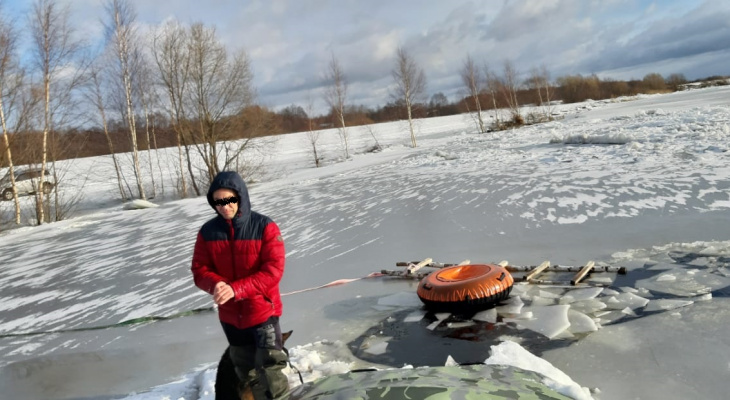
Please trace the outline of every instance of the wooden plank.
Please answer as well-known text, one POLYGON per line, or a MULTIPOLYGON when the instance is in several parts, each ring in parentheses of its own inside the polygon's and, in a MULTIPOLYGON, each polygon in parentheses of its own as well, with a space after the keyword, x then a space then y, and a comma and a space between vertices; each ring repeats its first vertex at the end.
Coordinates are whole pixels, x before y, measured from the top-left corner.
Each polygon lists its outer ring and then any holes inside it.
MULTIPOLYGON (((543 271, 546 272, 579 272, 584 266, 551 265, 543 271)), ((595 266, 595 264, 592 272, 606 272, 611 273, 626 274, 626 268, 617 266, 595 266)), ((534 266, 507 266, 504 268, 511 272, 529 272, 533 271, 538 267, 533 265, 534 266)))
POLYGON ((594 261, 589 261, 574 277, 570 282, 571 285, 575 285, 581 281, 593 268, 595 264, 594 261))
POLYGON ((402 278, 408 278, 420 280, 427 276, 432 272, 429 271, 421 272, 417 272, 410 275, 405 275, 404 271, 398 270, 399 271, 389 270, 381 270, 381 274, 383 275, 402 278))
POLYGON ((433 260, 431 258, 427 258, 422 261, 416 264, 411 264, 405 271, 405 275, 411 275, 420 269, 427 265, 431 264, 433 260))
POLYGON ((596 287, 611 287, 611 284, 607 283, 596 282, 592 282, 588 283, 584 282, 577 283, 576 285, 572 285, 571 282, 567 281, 546 280, 542 279, 533 279, 526 283, 533 285, 546 285, 563 286, 567 287, 576 286, 581 285, 579 286, 596 287))
MULTIPOLYGON (((467 259, 458 263, 441 263, 432 261, 422 267, 439 268, 443 268, 455 266, 466 265, 471 264, 470 260, 467 259)), ((413 261, 411 262, 396 262, 396 267, 409 267, 415 264, 421 263, 421 261, 413 261)))
MULTIPOLYGON (((458 264, 452 263, 445 263, 433 262, 433 261, 424 267, 438 268, 442 268, 459 265, 458 264)), ((414 264, 418 264, 422 261, 416 261, 406 262, 402 261, 400 262, 396 262, 396 266, 399 267, 408 267, 414 264)))
POLYGON ((542 263, 530 273, 523 277, 523 281, 529 281, 534 278, 541 273, 550 266, 550 261, 545 261, 542 263))

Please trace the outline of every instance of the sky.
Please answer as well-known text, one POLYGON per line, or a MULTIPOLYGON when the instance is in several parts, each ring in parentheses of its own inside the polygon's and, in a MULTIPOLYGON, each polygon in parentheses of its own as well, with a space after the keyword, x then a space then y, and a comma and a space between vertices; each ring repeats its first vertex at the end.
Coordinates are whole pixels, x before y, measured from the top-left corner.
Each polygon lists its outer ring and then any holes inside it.
MULTIPOLYGON (((569 74, 598 75, 603 78, 622 79, 640 79, 649 73, 682 73, 689 79, 729 74, 730 56, 730 4, 723 1, 672 0, 660 1, 634 0, 482 0, 428 1, 406 0, 384 1, 285 0, 257 1, 214 0, 205 2, 186 0, 167 2, 131 0, 144 31, 150 31, 167 19, 176 19, 184 23, 202 22, 217 29, 220 39, 231 49, 244 49, 251 58, 260 102, 277 110, 295 103, 304 107, 312 100, 315 110, 325 110, 322 94, 324 73, 332 55, 340 62, 348 83, 348 104, 376 107, 391 101, 392 72, 397 47, 403 47, 412 55, 427 76, 427 97, 441 91, 453 102, 462 90, 459 72, 467 55, 497 72, 501 71, 506 60, 511 61, 524 79, 532 68, 546 66, 553 79, 569 74)), ((71 5, 72 17, 80 35, 93 41, 102 38, 103 3, 98 0, 61 0, 71 5)), ((11 15, 19 16, 30 7, 31 1, 5 0, 11 15)))
MULTIPOLYGON (((730 318, 730 167, 730 86, 556 106, 557 121, 481 135, 469 114, 417 120, 418 147, 412 149, 406 123, 395 122, 350 128, 350 158, 345 161, 336 130, 321 131, 319 152, 324 166, 315 169, 306 133, 256 139, 269 149, 249 189, 253 209, 271 217, 280 226, 287 251, 286 269, 281 285, 283 304, 282 329, 295 331, 287 344, 306 380, 363 367, 394 368, 491 361, 542 369, 578 398, 594 397, 603 400, 634 398, 725 398, 730 350, 726 333, 730 318), (428 258, 441 263, 509 261, 511 266, 536 265, 545 260, 564 266, 582 266, 588 261, 627 268, 628 274, 596 273, 587 278, 584 286, 516 284, 505 303, 467 319, 426 312, 416 294, 416 281, 371 275, 384 269, 398 270, 394 263, 428 258), (376 139, 383 150, 371 152, 376 139)), ((70 179, 58 188, 62 200, 81 193, 75 214, 62 222, 28 227, 33 198, 22 197, 24 226, 0 232, 0 385, 11 399, 111 398, 211 400, 217 362, 226 345, 209 295, 193 286, 189 268, 196 231, 214 213, 203 196, 179 200, 173 197, 176 159, 175 148, 152 153, 157 184, 164 182, 167 193, 151 200, 158 207, 135 209, 117 198, 111 157, 95 157, 57 163, 70 179), (161 321, 128 325, 128 320, 168 317, 161 321)), ((0 202, 0 217, 9 221, 13 202, 0 202)), ((574 274, 550 273, 544 278, 568 283, 574 274)), ((119 157, 127 177, 132 176, 130 157, 119 157)), ((299 378, 289 370, 291 383, 299 378)))

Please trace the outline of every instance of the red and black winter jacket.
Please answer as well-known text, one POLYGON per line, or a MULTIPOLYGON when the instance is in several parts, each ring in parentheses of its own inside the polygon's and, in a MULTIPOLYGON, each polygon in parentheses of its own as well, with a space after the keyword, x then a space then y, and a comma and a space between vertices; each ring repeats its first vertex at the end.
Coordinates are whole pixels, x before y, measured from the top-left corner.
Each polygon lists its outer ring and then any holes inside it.
POLYGON ((251 211, 247 188, 238 174, 234 172, 221 172, 214 180, 208 193, 208 201, 214 209, 212 195, 217 189, 225 188, 233 190, 239 194, 239 213, 231 220, 226 220, 219 215, 204 224, 198 234, 191 267, 196 286, 212 295, 217 282, 224 281, 231 285, 235 294, 234 298, 219 306, 219 317, 221 321, 242 329, 257 325, 266 321, 270 316, 282 316, 282 304, 279 289, 279 283, 283 275, 285 263, 285 248, 278 226, 269 218, 261 214, 251 211))

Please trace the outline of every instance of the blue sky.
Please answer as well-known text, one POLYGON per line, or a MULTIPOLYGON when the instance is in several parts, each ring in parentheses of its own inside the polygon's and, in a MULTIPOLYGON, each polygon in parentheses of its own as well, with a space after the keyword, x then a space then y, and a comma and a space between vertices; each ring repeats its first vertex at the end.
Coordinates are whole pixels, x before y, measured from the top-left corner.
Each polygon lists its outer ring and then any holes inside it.
MULTIPOLYGON (((689 79, 730 73, 730 2, 720 1, 667 0, 663 1, 615 0, 462 0, 438 1, 396 0, 263 0, 259 1, 225 0, 195 0, 155 1, 131 0, 144 30, 150 30, 167 19, 177 19, 184 23, 199 22, 215 26, 222 40, 232 49, 245 49, 251 58, 260 102, 277 109, 293 103, 304 105, 309 97, 322 109, 322 77, 331 54, 335 54, 342 66, 349 84, 348 103, 375 106, 387 103, 395 50, 402 45, 413 55, 428 76, 428 94, 443 92, 453 101, 461 88, 458 72, 466 55, 498 72, 509 59, 525 77, 531 68, 545 65, 553 78, 569 74, 591 74, 618 79, 641 78, 648 73, 682 73, 689 79)), ((103 0, 63 0, 70 5, 73 20, 79 33, 92 41, 102 35, 103 0)), ((33 1, 5 0, 5 8, 21 22, 33 1)))

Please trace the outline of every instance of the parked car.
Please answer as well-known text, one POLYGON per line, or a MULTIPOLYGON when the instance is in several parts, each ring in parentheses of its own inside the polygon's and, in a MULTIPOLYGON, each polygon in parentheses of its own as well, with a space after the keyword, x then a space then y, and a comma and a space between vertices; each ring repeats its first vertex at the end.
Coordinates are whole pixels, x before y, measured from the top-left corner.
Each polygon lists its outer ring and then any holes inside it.
MULTIPOLYGON (((46 194, 50 193, 55 187, 55 183, 52 177, 46 169, 43 179, 41 179, 41 170, 38 168, 16 168, 14 171, 16 188, 19 196, 22 196, 35 194, 38 188, 42 188, 43 192, 46 194)), ((0 181, 0 193, 3 201, 12 200, 13 196, 12 184, 9 171, 0 181)))

